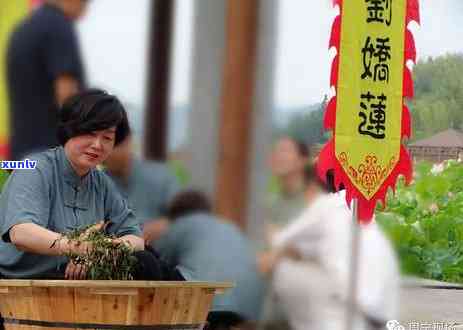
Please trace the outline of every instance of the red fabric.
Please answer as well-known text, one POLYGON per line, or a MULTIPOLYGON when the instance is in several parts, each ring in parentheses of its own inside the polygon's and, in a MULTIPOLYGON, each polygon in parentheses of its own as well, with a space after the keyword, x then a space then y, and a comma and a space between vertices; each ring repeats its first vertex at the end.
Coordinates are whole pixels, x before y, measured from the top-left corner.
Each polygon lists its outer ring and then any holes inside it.
POLYGON ((419 1, 417 0, 407 0, 407 5, 406 22, 407 26, 412 21, 414 21, 420 24, 420 16, 419 1))
POLYGON ((410 70, 406 65, 404 65, 403 82, 403 95, 404 97, 413 98, 414 96, 414 89, 411 71, 410 70))
POLYGON ((403 107, 402 118, 402 137, 405 137, 410 138, 411 136, 411 116, 408 108, 405 104, 403 107))
POLYGON ((319 176, 322 181, 326 183, 327 181, 326 174, 329 169, 333 169, 334 167, 334 139, 330 139, 323 147, 320 152, 317 159, 316 163, 318 176, 319 176))
POLYGON ((410 60, 414 63, 416 63, 416 49, 414 37, 410 30, 406 29, 405 36, 405 59, 406 61, 410 60))
POLYGON ((335 5, 339 6, 340 9, 342 9, 343 0, 333 0, 333 7, 337 6, 335 5))
POLYGON ((29 0, 29 3, 30 9, 34 9, 35 8, 43 3, 43 0, 29 0))
POLYGON ((337 105, 336 100, 336 96, 334 96, 329 101, 325 111, 324 118, 324 128, 327 130, 333 130, 335 129, 336 109, 337 105))
POLYGON ((400 157, 398 162, 391 173, 384 182, 376 194, 368 201, 351 181, 339 162, 335 157, 334 138, 322 149, 317 162, 317 171, 320 177, 326 182, 326 174, 329 169, 334 169, 335 175, 335 185, 338 190, 342 182, 346 190, 346 203, 351 206, 352 199, 358 199, 358 217, 360 222, 367 225, 371 220, 379 200, 384 207, 387 192, 389 188, 394 189, 397 180, 400 175, 404 176, 407 184, 411 183, 412 175, 412 171, 411 160, 405 147, 401 146, 400 157))
POLYGON ((334 47, 338 50, 340 49, 340 39, 341 19, 341 15, 338 15, 333 22, 331 32, 329 44, 329 48, 330 50, 333 46, 334 47))
POLYGON ((331 74, 330 83, 331 87, 335 87, 336 91, 337 89, 338 81, 339 63, 339 55, 336 55, 333 61, 331 69, 331 74))
POLYGON ((9 147, 8 141, 0 141, 0 160, 8 160, 10 156, 9 147))

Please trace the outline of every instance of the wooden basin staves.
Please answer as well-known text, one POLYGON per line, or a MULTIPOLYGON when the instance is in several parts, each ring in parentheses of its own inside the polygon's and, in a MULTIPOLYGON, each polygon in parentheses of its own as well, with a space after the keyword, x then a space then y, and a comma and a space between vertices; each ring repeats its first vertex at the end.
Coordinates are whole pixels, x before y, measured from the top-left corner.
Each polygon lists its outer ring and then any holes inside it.
POLYGON ((230 283, 193 282, 114 281, 73 281, 23 280, 0 280, 0 314, 4 317, 6 330, 53 329, 124 329, 128 330, 169 329, 202 329, 215 294, 220 294, 234 285, 230 283))

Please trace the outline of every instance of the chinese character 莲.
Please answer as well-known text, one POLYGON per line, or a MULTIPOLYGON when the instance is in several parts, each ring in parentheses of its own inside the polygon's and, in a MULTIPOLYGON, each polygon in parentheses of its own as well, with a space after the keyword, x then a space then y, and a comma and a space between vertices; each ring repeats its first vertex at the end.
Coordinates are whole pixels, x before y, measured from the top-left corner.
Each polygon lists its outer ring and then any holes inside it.
POLYGON ((367 135, 373 138, 378 139, 384 139, 386 136, 386 129, 385 125, 386 121, 386 105, 387 97, 383 94, 376 96, 372 95, 370 91, 365 94, 362 94, 361 97, 359 117, 362 120, 358 128, 358 132, 363 135, 367 135))

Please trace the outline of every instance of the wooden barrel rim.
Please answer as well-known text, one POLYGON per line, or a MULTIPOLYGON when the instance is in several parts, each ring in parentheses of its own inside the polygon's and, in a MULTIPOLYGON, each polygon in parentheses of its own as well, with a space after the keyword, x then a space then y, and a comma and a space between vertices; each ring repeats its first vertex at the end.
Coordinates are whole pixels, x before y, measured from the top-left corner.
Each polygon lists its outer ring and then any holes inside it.
POLYGON ((85 323, 54 322, 31 320, 27 320, 8 318, 4 318, 4 324, 18 325, 39 327, 54 328, 82 329, 112 329, 135 330, 148 330, 153 329, 166 330, 170 329, 174 330, 176 329, 180 329, 184 330, 191 329, 195 330, 202 326, 202 324, 181 324, 147 325, 131 325, 109 324, 85 323))
POLYGON ((0 287, 55 287, 78 288, 157 288, 192 288, 229 289, 234 287, 234 284, 229 282, 207 282, 179 281, 181 282, 173 281, 112 281, 102 280, 98 281, 90 280, 83 280, 79 281, 69 280, 4 280, 0 280, 0 287))

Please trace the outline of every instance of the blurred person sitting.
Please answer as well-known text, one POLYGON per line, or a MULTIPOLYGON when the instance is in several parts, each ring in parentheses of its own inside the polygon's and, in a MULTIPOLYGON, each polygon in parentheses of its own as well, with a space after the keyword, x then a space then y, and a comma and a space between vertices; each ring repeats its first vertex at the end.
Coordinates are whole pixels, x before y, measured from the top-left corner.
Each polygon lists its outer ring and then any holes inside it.
POLYGON ((287 224, 289 219, 292 219, 299 214, 305 205, 304 192, 304 167, 310 159, 309 150, 306 144, 302 142, 289 137, 283 137, 276 142, 271 156, 270 163, 272 174, 276 180, 278 187, 278 192, 273 195, 269 203, 267 215, 268 219, 268 226, 267 230, 270 235, 287 224))
POLYGON ((167 215, 171 225, 153 244, 154 248, 158 251, 162 258, 172 265, 176 265, 183 276, 186 280, 207 281, 234 281, 235 287, 214 299, 211 312, 208 317, 208 330, 228 329, 232 326, 243 327, 248 326, 258 319, 263 295, 263 283, 257 269, 255 254, 249 242, 236 225, 212 214, 208 199, 200 192, 191 190, 180 193, 174 198, 168 209, 167 215))
POLYGON ((165 164, 153 161, 141 160, 134 155, 131 135, 129 135, 121 144, 115 147, 113 153, 105 160, 106 171, 111 177, 122 194, 129 202, 130 206, 134 209, 138 223, 143 227, 144 235, 145 240, 149 242, 156 238, 156 233, 167 225, 167 221, 164 217, 168 204, 175 194, 179 192, 180 188, 176 178, 165 164))
MULTIPOLYGON (((334 187, 326 186, 318 177, 312 165, 305 168, 305 194, 308 206, 303 213, 272 238, 273 250, 262 257, 260 261, 260 267, 263 272, 273 272, 273 287, 288 316, 291 326, 294 330, 311 329, 320 330, 345 328, 349 274, 350 266, 352 213, 345 200, 345 191, 334 193, 334 187)), ((359 253, 358 288, 356 297, 357 305, 357 312, 355 316, 355 329, 382 329, 388 320, 397 318, 399 286, 399 272, 396 257, 391 245, 374 221, 368 225, 361 225, 359 253)))
POLYGON ((7 54, 7 83, 10 107, 11 158, 16 160, 21 158, 30 152, 42 150, 58 145, 56 134, 59 108, 67 98, 75 94, 84 87, 84 73, 74 22, 82 16, 89 0, 47 0, 44 4, 21 22, 14 30, 8 45, 7 54))
MULTIPOLYGON (((270 160, 270 166, 273 177, 276 181, 278 191, 271 194, 270 198, 266 204, 266 215, 265 240, 264 247, 268 248, 272 236, 280 230, 292 219, 301 213, 305 207, 306 203, 304 195, 304 166, 308 163, 310 156, 309 149, 306 144, 290 137, 286 136, 281 138, 275 143, 270 160)), ((279 301, 270 287, 265 300, 261 323, 261 329, 270 330, 288 330, 289 326, 279 301)))

